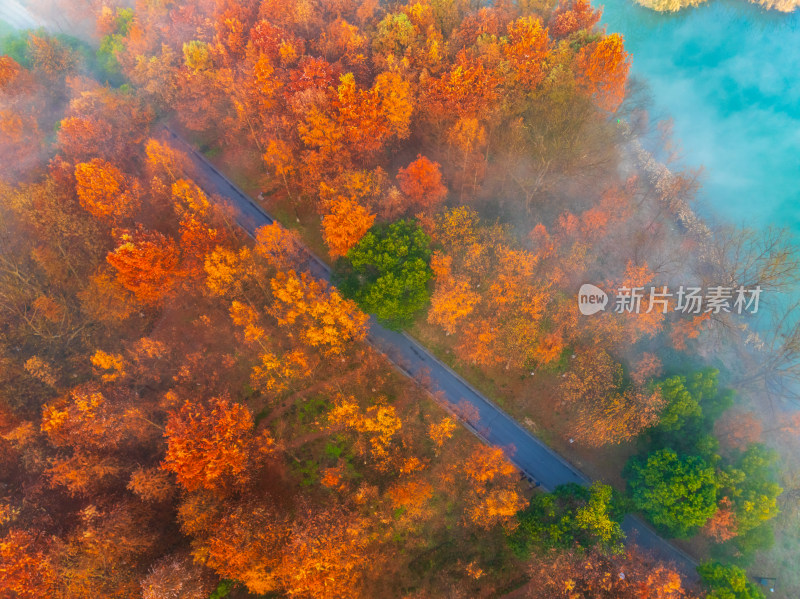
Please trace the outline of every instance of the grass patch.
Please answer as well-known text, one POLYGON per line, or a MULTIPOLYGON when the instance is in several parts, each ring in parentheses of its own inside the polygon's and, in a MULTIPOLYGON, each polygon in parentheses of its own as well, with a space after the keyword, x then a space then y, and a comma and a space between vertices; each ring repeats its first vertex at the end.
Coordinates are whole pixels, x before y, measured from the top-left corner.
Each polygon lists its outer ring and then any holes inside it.
POLYGON ((214 591, 209 595, 209 599, 222 599, 228 596, 233 589, 235 584, 232 580, 223 579, 219 583, 214 591))

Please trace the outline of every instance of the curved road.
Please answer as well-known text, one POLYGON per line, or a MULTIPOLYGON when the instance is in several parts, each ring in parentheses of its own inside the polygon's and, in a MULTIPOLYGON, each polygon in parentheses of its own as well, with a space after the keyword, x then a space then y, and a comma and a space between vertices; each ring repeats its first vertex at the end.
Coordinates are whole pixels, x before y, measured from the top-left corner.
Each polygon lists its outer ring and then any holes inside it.
MULTIPOLYGON (((407 334, 388 330, 372 318, 367 338, 370 343, 385 355, 399 369, 411 377, 425 380, 427 388, 440 403, 446 402, 445 409, 454 410, 462 423, 481 439, 490 444, 504 448, 510 460, 529 477, 539 482, 544 489, 551 490, 560 484, 573 483, 588 485, 591 481, 540 440, 524 429, 513 419, 407 334)), ((237 212, 237 222, 249 235, 254 236, 256 229, 264 225, 271 224, 275 221, 249 197, 224 176, 219 170, 189 144, 172 131, 167 129, 174 143, 183 149, 191 159, 196 169, 196 180, 206 191, 229 199, 237 212)), ((664 560, 673 562, 689 579, 696 579, 696 562, 687 554, 661 537, 638 517, 627 515, 622 525, 628 539, 664 560)), ((315 276, 330 281, 330 268, 310 251, 306 250, 308 254, 307 268, 315 276)))

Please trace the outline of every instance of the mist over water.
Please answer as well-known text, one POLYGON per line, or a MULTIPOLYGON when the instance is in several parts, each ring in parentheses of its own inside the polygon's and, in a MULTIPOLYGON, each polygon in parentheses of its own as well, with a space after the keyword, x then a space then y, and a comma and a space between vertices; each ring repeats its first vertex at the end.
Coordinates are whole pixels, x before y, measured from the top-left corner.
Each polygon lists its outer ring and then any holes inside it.
POLYGON ((800 238, 800 10, 790 14, 768 12, 743 0, 728 2, 718 1, 674 14, 652 12, 628 0, 606 0, 603 19, 609 30, 622 33, 633 58, 632 74, 646 80, 654 99, 653 118, 673 117, 675 138, 680 145, 682 166, 704 167, 700 205, 732 222, 754 226, 778 225, 790 227, 800 238))

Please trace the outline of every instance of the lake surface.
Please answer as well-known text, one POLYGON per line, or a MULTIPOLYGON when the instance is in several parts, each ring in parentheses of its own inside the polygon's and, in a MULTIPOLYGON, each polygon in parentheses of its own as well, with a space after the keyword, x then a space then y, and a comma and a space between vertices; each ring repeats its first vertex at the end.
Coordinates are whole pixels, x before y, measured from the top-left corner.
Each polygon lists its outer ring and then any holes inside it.
POLYGON ((609 31, 623 34, 627 50, 633 54, 632 75, 645 79, 653 97, 652 117, 673 117, 675 140, 680 143, 681 164, 692 167, 703 166, 701 206, 739 224, 789 226, 800 238, 800 10, 790 14, 766 11, 746 1, 715 1, 674 14, 657 13, 628 0, 605 0, 603 20, 609 31))

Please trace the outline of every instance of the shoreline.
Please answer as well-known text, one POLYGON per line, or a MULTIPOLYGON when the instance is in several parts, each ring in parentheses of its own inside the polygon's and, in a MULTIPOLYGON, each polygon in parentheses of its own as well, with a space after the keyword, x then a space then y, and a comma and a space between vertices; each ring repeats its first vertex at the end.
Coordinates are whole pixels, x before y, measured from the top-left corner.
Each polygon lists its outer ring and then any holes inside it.
MULTIPOLYGON (((635 0, 636 3, 644 7, 660 13, 675 13, 685 9, 699 6, 708 3, 708 0, 635 0)), ((757 5, 767 10, 772 11, 789 14, 800 8, 800 0, 747 0, 749 3, 757 5)))

